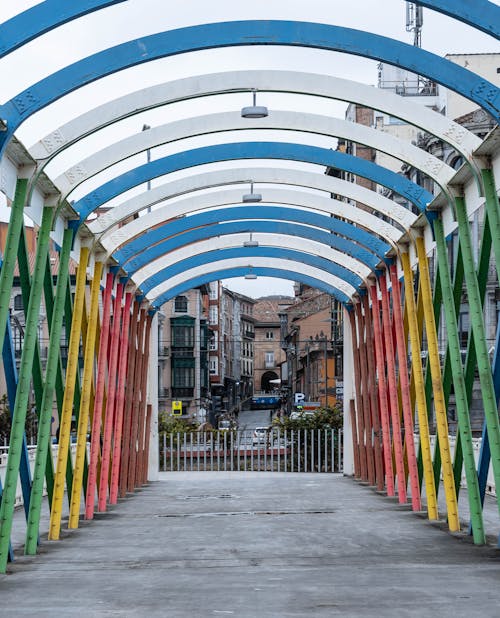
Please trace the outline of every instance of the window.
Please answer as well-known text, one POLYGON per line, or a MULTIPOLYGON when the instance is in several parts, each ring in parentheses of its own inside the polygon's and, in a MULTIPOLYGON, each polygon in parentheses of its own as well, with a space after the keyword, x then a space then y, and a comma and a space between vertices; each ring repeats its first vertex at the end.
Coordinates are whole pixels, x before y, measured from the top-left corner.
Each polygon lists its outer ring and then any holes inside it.
POLYGON ((212 300, 217 300, 218 298, 218 283, 211 283, 210 286, 209 299, 212 300))
POLYGON ((266 336, 265 334, 266 339, 270 340, 274 339, 274 332, 272 331, 266 331, 266 336))
POLYGON ((172 386, 175 388, 194 388, 194 380, 195 372, 194 367, 172 367, 172 386))
POLYGON ((274 367, 275 362, 274 357, 274 352, 266 352, 265 355, 265 367, 268 368, 270 367, 274 367))
POLYGON ((217 375, 218 373, 218 358, 216 357, 211 357, 209 363, 209 371, 211 375, 217 375))
POLYGON ((218 324, 218 307, 215 305, 209 307, 209 318, 210 324, 218 324))
POLYGON ((173 347, 194 347, 194 326, 184 326, 176 325, 172 327, 172 343, 173 347))
POLYGON ((183 296, 178 296, 175 298, 174 305, 174 311, 177 313, 186 313, 188 310, 188 302, 187 297, 183 296))
POLYGON ((23 303, 22 296, 23 295, 19 294, 14 297, 14 310, 17 311, 22 311, 23 309, 23 303))
POLYGON ((217 350, 218 346, 218 342, 217 333, 213 333, 213 337, 210 339, 209 344, 209 350, 213 351, 217 350))

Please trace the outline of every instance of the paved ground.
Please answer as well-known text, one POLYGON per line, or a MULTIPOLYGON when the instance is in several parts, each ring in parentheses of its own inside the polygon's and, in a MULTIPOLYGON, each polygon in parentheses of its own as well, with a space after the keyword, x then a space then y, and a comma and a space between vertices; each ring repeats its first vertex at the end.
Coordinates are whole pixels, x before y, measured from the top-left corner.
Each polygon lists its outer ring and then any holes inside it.
POLYGON ((492 547, 474 547, 466 535, 449 535, 442 525, 435 524, 350 479, 332 475, 241 473, 163 473, 162 480, 143 489, 94 521, 83 523, 79 530, 66 533, 62 542, 42 542, 40 556, 18 559, 7 576, 0 576, 0 614, 7 617, 126 616, 181 618, 233 615, 238 617, 375 616, 493 617, 500 615, 500 551, 492 547))

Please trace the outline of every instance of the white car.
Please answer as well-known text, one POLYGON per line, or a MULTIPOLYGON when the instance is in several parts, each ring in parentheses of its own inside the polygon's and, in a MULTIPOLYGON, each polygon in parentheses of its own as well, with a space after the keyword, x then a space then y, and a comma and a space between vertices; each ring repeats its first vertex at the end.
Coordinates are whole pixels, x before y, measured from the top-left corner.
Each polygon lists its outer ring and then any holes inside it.
POLYGON ((268 427, 257 427, 254 431, 252 441, 253 445, 264 444, 266 443, 268 436, 270 428, 268 427))

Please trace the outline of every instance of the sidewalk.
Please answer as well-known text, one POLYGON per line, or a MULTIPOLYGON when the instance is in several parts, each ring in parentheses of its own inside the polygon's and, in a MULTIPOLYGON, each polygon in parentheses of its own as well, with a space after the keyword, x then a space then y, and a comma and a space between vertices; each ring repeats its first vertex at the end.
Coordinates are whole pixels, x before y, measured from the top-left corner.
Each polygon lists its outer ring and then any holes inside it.
MULTIPOLYGON (((452 535, 445 531, 445 524, 436 524, 370 489, 340 475, 252 473, 161 473, 161 479, 75 531, 65 532, 61 542, 42 542, 40 556, 19 558, 6 576, 0 576, 1 607, 6 616, 123 616, 185 618, 225 615, 253 618, 324 616, 440 616, 497 616, 500 602, 500 551, 491 546, 476 548, 465 534, 452 535)), ((490 527, 499 524, 492 508, 490 527)))

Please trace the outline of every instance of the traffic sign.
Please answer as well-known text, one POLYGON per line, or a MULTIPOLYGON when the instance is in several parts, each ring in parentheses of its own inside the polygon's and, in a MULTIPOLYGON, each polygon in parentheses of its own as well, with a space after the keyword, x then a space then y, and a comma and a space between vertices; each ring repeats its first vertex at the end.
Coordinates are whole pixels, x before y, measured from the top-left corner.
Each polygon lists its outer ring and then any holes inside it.
POLYGON ((177 400, 173 400, 175 401, 172 401, 172 415, 175 416, 182 415, 182 401, 177 400))

